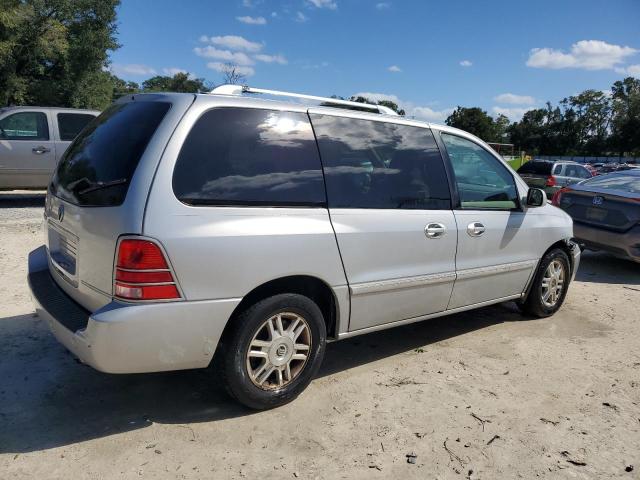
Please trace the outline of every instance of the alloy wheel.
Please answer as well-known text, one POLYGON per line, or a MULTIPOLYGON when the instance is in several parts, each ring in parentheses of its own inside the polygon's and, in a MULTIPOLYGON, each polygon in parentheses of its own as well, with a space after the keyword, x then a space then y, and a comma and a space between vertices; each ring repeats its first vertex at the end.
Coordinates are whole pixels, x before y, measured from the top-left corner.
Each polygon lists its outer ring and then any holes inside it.
POLYGON ((305 366, 311 349, 311 335, 308 323, 301 315, 291 312, 281 312, 267 319, 257 330, 246 353, 246 364, 247 372, 253 384, 264 390, 272 390, 279 389, 289 384, 301 373, 305 366))

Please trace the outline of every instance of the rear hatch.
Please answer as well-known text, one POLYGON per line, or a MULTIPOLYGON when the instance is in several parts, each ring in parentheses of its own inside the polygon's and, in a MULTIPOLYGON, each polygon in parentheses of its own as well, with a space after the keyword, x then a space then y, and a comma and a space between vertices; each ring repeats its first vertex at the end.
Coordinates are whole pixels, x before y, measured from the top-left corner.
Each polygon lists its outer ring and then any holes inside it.
POLYGON ((580 185, 562 193, 559 206, 569 214, 575 222, 582 223, 617 232, 625 232, 640 222, 640 201, 631 195, 619 191, 617 195, 605 189, 592 188, 583 191, 580 185))
POLYGON ((57 284, 86 309, 93 311, 110 302, 112 297, 113 268, 116 245, 121 234, 141 234, 145 205, 153 176, 167 142, 180 119, 195 97, 188 94, 148 94, 130 96, 113 104, 83 130, 66 151, 54 173, 48 190, 45 208, 45 240, 48 250, 50 271, 57 284))
POLYGON ((551 174, 552 162, 530 161, 522 165, 517 172, 521 177, 529 186, 539 188, 544 188, 548 178, 551 174))

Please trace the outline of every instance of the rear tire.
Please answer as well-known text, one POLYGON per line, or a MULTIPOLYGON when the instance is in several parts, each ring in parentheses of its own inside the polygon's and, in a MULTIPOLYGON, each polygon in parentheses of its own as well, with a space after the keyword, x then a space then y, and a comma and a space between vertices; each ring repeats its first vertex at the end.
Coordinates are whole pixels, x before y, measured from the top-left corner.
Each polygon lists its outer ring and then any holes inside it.
POLYGON ((231 330, 226 334, 221 346, 220 367, 227 390, 238 401, 251 408, 261 410, 281 406, 295 399, 308 385, 316 374, 322 362, 326 343, 326 326, 321 312, 317 305, 307 297, 296 294, 280 294, 262 300, 240 313, 234 320, 231 330))
POLYGON ((569 257, 562 249, 557 248, 550 251, 543 257, 538 266, 528 297, 521 306, 524 313, 540 318, 547 317, 554 314, 562 305, 566 296, 571 276, 569 257))

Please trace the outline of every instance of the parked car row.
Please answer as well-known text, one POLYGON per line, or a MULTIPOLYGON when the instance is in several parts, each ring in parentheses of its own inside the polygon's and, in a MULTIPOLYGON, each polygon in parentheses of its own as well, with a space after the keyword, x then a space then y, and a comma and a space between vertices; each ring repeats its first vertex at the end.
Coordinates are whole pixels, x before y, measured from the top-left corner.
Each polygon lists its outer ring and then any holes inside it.
POLYGON ((586 167, 576 162, 566 161, 558 161, 534 160, 525 163, 517 170, 518 174, 522 177, 529 186, 544 189, 550 199, 558 190, 564 187, 570 185, 580 182, 593 176, 592 172, 586 167))
POLYGON ((42 189, 46 188, 49 180, 58 162, 71 142, 86 125, 101 112, 92 110, 34 107, 8 107, 0 110, 0 189, 42 189))
POLYGON ((595 163, 591 164, 585 164, 586 167, 592 169, 595 175, 597 175, 619 171, 623 171, 632 169, 638 167, 634 164, 620 163, 595 163))
POLYGON ((523 164, 517 171, 529 186, 544 188, 553 204, 566 211, 574 220, 574 237, 585 249, 606 251, 620 257, 640 262, 640 169, 624 164, 596 164, 592 166, 600 169, 589 171, 591 166, 568 161, 557 161, 535 160, 523 164))
POLYGON ((59 163, 48 188, 45 206, 46 244, 29 255, 29 282, 36 308, 60 342, 84 362, 103 372, 125 373, 204 368, 212 363, 232 395, 251 408, 269 408, 291 401, 308 385, 320 366, 327 342, 514 299, 530 316, 548 316, 559 310, 581 259, 569 215, 547 202, 544 191, 530 187, 483 141, 458 129, 407 119, 379 106, 227 85, 209 94, 139 94, 120 99, 80 132, 59 163), (256 93, 295 98, 293 102, 256 98, 256 93))

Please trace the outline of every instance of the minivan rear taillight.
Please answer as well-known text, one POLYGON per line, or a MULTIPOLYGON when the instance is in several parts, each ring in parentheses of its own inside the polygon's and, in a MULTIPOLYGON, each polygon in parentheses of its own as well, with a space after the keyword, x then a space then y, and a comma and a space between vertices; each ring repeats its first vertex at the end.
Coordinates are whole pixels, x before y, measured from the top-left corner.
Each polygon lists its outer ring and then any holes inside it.
POLYGON ((173 300, 181 298, 172 272, 161 248, 153 241, 145 239, 124 239, 119 242, 117 254, 116 267, 114 282, 114 296, 118 298, 130 301, 143 300, 173 300))
POLYGON ((556 180, 554 176, 552 175, 551 175, 547 177, 545 185, 549 187, 557 186, 556 185, 556 180))

